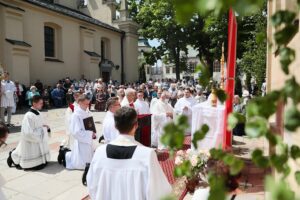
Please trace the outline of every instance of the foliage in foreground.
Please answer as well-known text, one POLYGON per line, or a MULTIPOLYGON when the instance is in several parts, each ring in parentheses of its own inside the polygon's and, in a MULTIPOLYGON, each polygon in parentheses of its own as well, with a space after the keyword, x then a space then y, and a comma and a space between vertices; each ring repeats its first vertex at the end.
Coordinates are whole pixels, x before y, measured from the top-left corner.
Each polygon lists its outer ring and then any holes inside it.
MULTIPOLYGON (((291 173, 291 168, 290 163, 295 161, 300 158, 300 147, 297 145, 289 146, 283 142, 283 138, 278 136, 278 131, 269 125, 269 118, 276 113, 277 108, 285 105, 289 102, 288 110, 285 111, 284 128, 292 134, 300 127, 300 113, 299 109, 300 97, 300 86, 296 81, 295 77, 290 74, 289 66, 295 59, 295 50, 289 47, 288 44, 298 31, 297 23, 295 23, 297 13, 285 10, 279 10, 272 16, 271 20, 273 25, 276 29, 274 36, 276 51, 279 55, 282 71, 289 77, 286 81, 282 89, 270 92, 267 96, 255 99, 250 102, 247 109, 246 134, 252 138, 259 138, 263 137, 267 139, 271 147, 277 150, 272 152, 270 156, 264 156, 262 149, 255 149, 252 154, 252 161, 259 167, 264 168, 271 167, 278 174, 279 178, 265 177, 265 189, 270 193, 267 197, 271 200, 294 200, 299 199, 292 190, 288 183, 287 178, 291 173)), ((181 22, 188 21, 196 14, 206 15, 211 14, 220 15, 227 12, 231 7, 236 11, 238 15, 244 15, 258 11, 263 4, 263 0, 241 0, 237 1, 217 0, 188 0, 184 1, 178 0, 173 0, 176 10, 176 18, 181 22)), ((167 144, 173 151, 182 147, 184 135, 185 119, 181 119, 175 123, 168 125, 165 129, 165 134, 162 139, 163 143, 167 144)), ((226 153, 219 149, 213 149, 210 154, 216 158, 223 160, 230 167, 232 175, 239 172, 243 169, 243 162, 231 154, 226 153)), ((225 200, 225 189, 221 179, 210 177, 209 181, 210 187, 210 195, 209 199, 218 200, 225 200)), ((231 114, 228 126, 232 129, 238 122, 246 120, 237 114, 231 114)), ((193 143, 204 138, 207 131, 207 127, 202 127, 193 143)), ((296 171, 293 175, 296 182, 300 185, 300 171, 296 171)), ((200 79, 201 83, 206 84, 209 77, 204 73, 200 79)), ((181 168, 181 174, 188 174, 189 168, 181 168)), ((297 2, 299 7, 300 1, 297 2)), ((205 69, 201 66, 200 69, 205 69)))

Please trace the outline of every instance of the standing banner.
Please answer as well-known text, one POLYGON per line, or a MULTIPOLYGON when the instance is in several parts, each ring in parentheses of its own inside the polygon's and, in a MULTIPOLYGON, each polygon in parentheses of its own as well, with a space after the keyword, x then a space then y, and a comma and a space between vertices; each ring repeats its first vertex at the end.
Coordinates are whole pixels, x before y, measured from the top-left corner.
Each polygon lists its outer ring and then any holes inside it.
POLYGON ((224 125, 223 144, 223 148, 224 150, 231 149, 232 143, 232 131, 228 131, 227 128, 228 114, 232 113, 233 107, 233 101, 235 86, 235 79, 236 57, 237 35, 237 23, 234 11, 231 9, 229 10, 228 31, 228 47, 227 68, 227 74, 225 91, 227 94, 227 99, 225 105, 224 125))

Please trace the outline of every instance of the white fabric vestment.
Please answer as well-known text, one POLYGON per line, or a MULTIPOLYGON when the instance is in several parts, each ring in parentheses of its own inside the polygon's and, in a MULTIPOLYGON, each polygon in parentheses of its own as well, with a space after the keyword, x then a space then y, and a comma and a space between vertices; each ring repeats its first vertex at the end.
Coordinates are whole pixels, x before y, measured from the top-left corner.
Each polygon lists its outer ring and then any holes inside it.
POLYGON ((129 103, 130 104, 126 96, 125 96, 120 104, 121 104, 121 107, 127 107, 125 106, 129 107, 129 103))
POLYGON ((87 176, 87 186, 91 200, 159 200, 170 194, 172 189, 166 177, 161 168, 154 150, 144 146, 135 141, 133 136, 125 135, 120 135, 117 139, 109 144, 113 145, 126 147, 131 146, 137 146, 131 158, 129 159, 116 159, 107 157, 107 145, 100 146, 96 151, 90 166, 87 176))
POLYGON ((134 107, 137 112, 139 115, 150 114, 150 110, 149 105, 146 101, 138 99, 137 99, 134 104, 134 107))
POLYGON ((75 109, 73 114, 72 115, 70 125, 70 132, 74 138, 73 147, 72 151, 66 153, 66 168, 69 169, 84 169, 86 165, 86 163, 90 163, 92 159, 93 153, 93 142, 92 135, 93 135, 92 131, 87 131, 84 126, 83 119, 90 117, 91 115, 89 111, 85 111, 80 108, 76 109, 75 109))
POLYGON ((190 135, 192 123, 192 107, 197 104, 197 102, 194 97, 190 97, 188 98, 184 97, 179 99, 178 100, 174 107, 175 113, 178 115, 184 115, 188 117, 189 125, 189 127, 187 131, 186 132, 190 135), (187 107, 187 108, 185 111, 184 108, 187 107))
POLYGON ((4 194, 2 190, 3 185, 5 184, 5 180, 4 179, 1 175, 0 173, 0 199, 2 200, 6 200, 7 199, 4 194))
POLYGON ((105 141, 105 143, 109 143, 110 142, 118 137, 120 133, 119 132, 115 127, 114 115, 115 114, 108 110, 103 121, 103 126, 102 133, 104 137, 105 141))
POLYGON ((158 98, 154 97, 151 99, 150 106, 150 113, 152 113, 152 108, 153 110, 154 105, 158 100, 158 98))
POLYGON ((50 155, 48 143, 48 134, 46 130, 43 126, 44 125, 42 116, 38 111, 34 110, 38 115, 30 111, 26 113, 24 117, 22 122, 21 133, 21 139, 17 147, 12 153, 12 158, 15 164, 19 165, 23 168, 32 168, 40 165, 45 163, 50 160, 50 155))
POLYGON ((152 136, 151 141, 152 141, 152 145, 157 146, 158 146, 158 149, 163 149, 164 147, 162 143, 160 141, 161 136, 163 135, 164 131, 163 129, 166 124, 172 121, 172 118, 168 117, 167 117, 166 113, 173 113, 173 109, 171 105, 168 103, 166 103, 159 99, 160 100, 157 100, 151 109, 151 115, 152 113, 151 120, 151 131, 152 136))
MULTIPOLYGON (((70 131, 71 118, 73 113, 73 110, 69 107, 68 107, 65 113, 65 120, 66 134, 66 138, 63 142, 63 145, 68 148, 72 150, 73 148, 74 139, 70 131)), ((80 108, 77 102, 75 101, 73 104, 74 108, 74 112, 76 109, 80 109, 80 108)))
POLYGON ((16 88, 15 84, 11 81, 7 81, 3 80, 2 82, 1 80, 1 94, 2 92, 1 99, 1 107, 7 108, 8 107, 13 107, 15 103, 14 98, 14 94, 16 90, 16 88))

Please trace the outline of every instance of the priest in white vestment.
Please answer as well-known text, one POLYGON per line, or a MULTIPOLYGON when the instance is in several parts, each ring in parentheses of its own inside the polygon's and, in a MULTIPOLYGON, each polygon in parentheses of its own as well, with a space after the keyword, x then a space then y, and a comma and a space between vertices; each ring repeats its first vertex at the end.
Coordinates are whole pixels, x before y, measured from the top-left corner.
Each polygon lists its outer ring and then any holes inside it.
POLYGON ((105 117, 103 121, 103 126, 102 133, 104 137, 105 143, 109 143, 110 142, 118 137, 120 133, 119 132, 116 128, 115 125, 114 117, 114 113, 121 108, 121 106, 118 97, 112 97, 108 99, 107 103, 107 107, 108 111, 106 113, 105 117))
POLYGON ((172 106, 168 103, 169 101, 169 94, 167 91, 163 91, 159 100, 155 103, 151 109, 152 119, 151 117, 151 121, 152 137, 151 138, 152 146, 157 146, 159 150, 160 149, 164 149, 165 148, 163 144, 161 143, 160 139, 164 132, 164 126, 168 123, 172 121, 173 119, 174 112, 172 106))
POLYGON ((22 122, 21 133, 21 139, 15 150, 12 151, 11 156, 14 165, 24 169, 41 169, 45 167, 47 163, 50 159, 50 155, 48 141, 48 134, 50 130, 49 126, 45 125, 43 118, 39 110, 41 110, 43 106, 43 100, 41 96, 35 95, 32 100, 33 104, 31 108, 25 115, 22 122))
POLYGON ((197 102, 195 98, 192 95, 190 88, 186 88, 184 91, 184 97, 180 98, 175 105, 174 109, 176 114, 179 115, 184 115, 187 117, 188 117, 189 124, 189 128, 186 130, 186 134, 190 134, 191 133, 192 119, 192 107, 197 104, 197 102))
POLYGON ((149 105, 144 99, 144 92, 141 90, 139 90, 137 94, 137 98, 135 102, 134 103, 134 107, 138 114, 139 115, 141 115, 150 114, 150 110, 149 105))
POLYGON ((125 107, 125 106, 129 107, 134 108, 134 102, 136 98, 136 92, 135 90, 131 88, 127 88, 125 91, 125 96, 122 101, 121 103, 121 107, 125 107))
POLYGON ((91 116, 90 110, 88 110, 90 102, 89 98, 85 95, 81 95, 78 99, 78 103, 79 105, 78 109, 75 109, 71 119, 70 127, 70 131, 74 139, 73 146, 73 150, 66 152, 62 159, 63 165, 65 165, 67 169, 84 169, 87 163, 91 162, 93 154, 93 141, 96 137, 96 133, 93 133, 93 131, 86 130, 84 124, 83 120, 91 116), (63 160, 65 156, 65 161, 63 160))
POLYGON ((123 107, 116 112, 114 116, 117 130, 118 129, 121 134, 113 141, 108 144, 100 146, 96 151, 90 166, 87 176, 87 186, 91 200, 159 200, 170 194, 172 189, 158 161, 156 153, 153 149, 144 146, 134 140, 134 135, 138 127, 137 118, 137 114, 134 109, 127 107, 123 107))

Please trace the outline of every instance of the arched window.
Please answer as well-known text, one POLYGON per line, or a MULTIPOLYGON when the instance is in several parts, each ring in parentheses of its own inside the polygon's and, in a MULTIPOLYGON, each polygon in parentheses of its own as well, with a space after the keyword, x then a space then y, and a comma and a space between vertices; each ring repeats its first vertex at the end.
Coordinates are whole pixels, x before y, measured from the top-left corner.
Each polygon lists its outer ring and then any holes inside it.
POLYGON ((45 51, 45 57, 53 57, 51 58, 55 57, 55 29, 49 26, 44 26, 44 35, 45 51))

